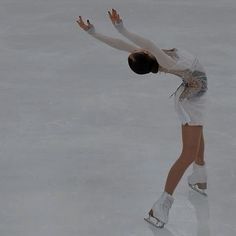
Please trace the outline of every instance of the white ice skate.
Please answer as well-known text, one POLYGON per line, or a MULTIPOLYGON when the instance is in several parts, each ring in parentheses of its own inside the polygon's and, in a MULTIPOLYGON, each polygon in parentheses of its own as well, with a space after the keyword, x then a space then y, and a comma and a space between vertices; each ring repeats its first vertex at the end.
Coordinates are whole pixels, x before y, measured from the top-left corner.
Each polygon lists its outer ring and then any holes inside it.
POLYGON ((188 183, 191 188, 199 193, 204 196, 208 196, 207 195, 205 191, 207 188, 207 173, 205 165, 203 166, 198 165, 195 163, 193 163, 193 172, 188 178, 188 183))
POLYGON ((161 195, 161 196, 154 204, 152 208, 148 214, 150 215, 146 218, 144 218, 145 221, 158 228, 163 228, 164 226, 168 221, 169 211, 173 203, 174 199, 172 196, 165 192, 161 195))

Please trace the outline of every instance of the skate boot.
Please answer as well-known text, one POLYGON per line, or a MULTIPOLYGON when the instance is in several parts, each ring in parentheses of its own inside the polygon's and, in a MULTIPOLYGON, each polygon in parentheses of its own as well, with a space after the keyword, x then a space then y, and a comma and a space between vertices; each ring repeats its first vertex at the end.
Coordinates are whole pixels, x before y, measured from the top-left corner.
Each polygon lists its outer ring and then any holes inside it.
POLYGON ((145 217, 144 220, 156 227, 159 228, 163 228, 164 226, 168 221, 169 211, 173 203, 174 199, 172 196, 165 192, 161 195, 161 196, 154 204, 152 208, 149 213, 149 215, 146 219, 145 217))
POLYGON ((188 178, 188 183, 191 188, 195 191, 196 191, 201 194, 205 196, 207 196, 207 193, 206 195, 205 191, 207 188, 207 174, 205 165, 203 166, 198 165, 195 163, 193 163, 193 172, 188 178))

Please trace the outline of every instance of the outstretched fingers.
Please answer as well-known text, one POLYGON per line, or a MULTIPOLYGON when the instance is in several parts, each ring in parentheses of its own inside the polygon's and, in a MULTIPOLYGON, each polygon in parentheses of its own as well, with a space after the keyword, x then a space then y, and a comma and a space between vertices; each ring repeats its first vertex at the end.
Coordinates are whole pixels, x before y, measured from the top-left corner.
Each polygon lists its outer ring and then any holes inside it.
POLYGON ((89 20, 88 18, 87 20, 87 24, 86 24, 81 16, 79 16, 79 17, 76 21, 81 28, 85 30, 89 30, 92 26, 92 25, 89 20))
MULTIPOLYGON (((119 14, 118 13, 115 9, 111 9, 108 13, 110 19, 114 25, 118 24, 122 21, 119 14)), ((88 18, 85 24, 85 22, 82 17, 83 16, 79 16, 79 17, 76 21, 81 28, 87 31, 93 27, 93 25, 91 24, 89 19, 88 18)))
POLYGON ((108 11, 109 16, 113 24, 117 24, 120 23, 121 19, 119 14, 118 13, 115 9, 110 10, 112 11, 108 11))
POLYGON ((79 16, 79 17, 76 21, 81 28, 84 28, 85 26, 85 24, 81 16, 79 16))

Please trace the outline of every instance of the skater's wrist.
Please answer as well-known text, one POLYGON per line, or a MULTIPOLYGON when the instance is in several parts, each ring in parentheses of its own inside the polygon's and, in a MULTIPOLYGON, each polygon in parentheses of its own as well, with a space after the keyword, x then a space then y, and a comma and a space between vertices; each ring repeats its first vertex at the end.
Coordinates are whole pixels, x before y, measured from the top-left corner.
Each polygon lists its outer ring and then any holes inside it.
POLYGON ((120 19, 120 20, 113 23, 114 27, 120 32, 124 29, 123 21, 120 19))
POLYGON ((95 27, 92 25, 88 28, 84 30, 89 34, 95 34, 95 27))

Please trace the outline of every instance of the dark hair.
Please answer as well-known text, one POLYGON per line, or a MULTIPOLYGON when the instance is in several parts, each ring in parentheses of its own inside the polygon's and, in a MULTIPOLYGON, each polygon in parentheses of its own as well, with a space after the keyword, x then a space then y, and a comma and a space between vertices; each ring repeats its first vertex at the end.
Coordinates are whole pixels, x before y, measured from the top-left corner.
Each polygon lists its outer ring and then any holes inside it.
POLYGON ((133 71, 138 74, 146 74, 151 72, 156 73, 158 72, 159 65, 155 57, 146 53, 146 52, 141 51, 139 52, 135 52, 129 55, 128 59, 128 63, 132 71, 133 71))

